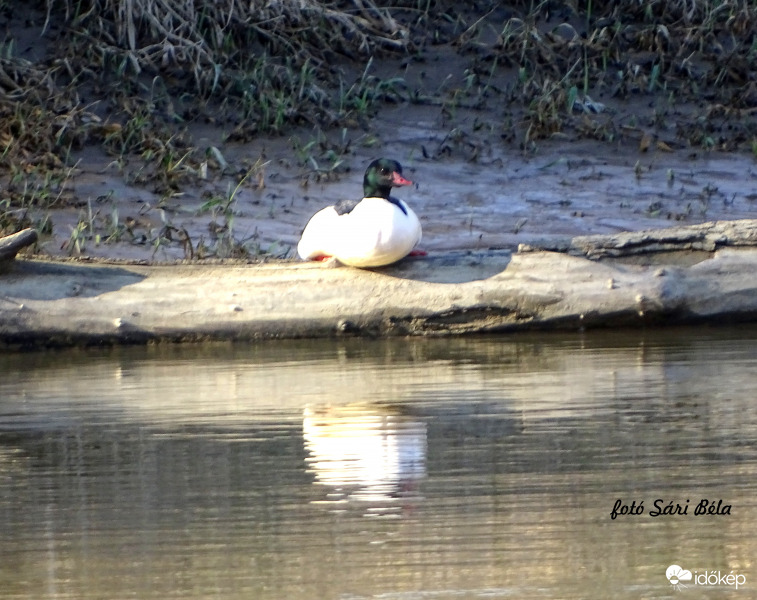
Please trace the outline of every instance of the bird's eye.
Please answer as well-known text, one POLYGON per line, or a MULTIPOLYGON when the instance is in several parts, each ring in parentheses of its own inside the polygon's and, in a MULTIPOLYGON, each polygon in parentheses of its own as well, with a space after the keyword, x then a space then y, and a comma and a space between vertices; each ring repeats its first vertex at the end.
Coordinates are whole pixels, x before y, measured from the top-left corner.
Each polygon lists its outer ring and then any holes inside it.
POLYGON ((381 170, 381 174, 385 175, 389 173, 389 169, 385 167, 382 167, 381 170))

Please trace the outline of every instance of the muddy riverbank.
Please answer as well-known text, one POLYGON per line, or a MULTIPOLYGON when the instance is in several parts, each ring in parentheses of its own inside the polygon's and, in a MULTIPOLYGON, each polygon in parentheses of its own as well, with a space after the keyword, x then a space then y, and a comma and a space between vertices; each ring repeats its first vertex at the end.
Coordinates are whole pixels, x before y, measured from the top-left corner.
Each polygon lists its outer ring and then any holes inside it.
POLYGON ((753 217, 757 195, 754 73, 750 62, 753 8, 734 2, 702 2, 645 9, 632 2, 592 9, 568 3, 427 3, 423 9, 400 2, 380 7, 310 1, 207 5, 207 21, 175 18, 196 6, 186 2, 165 13, 163 5, 103 3, 102 10, 81 14, 37 1, 17 11, 0 11, 9 52, 0 66, 0 143, 0 233, 9 234, 31 226, 40 235, 0 277, 0 312, 3 339, 9 343, 49 344, 338 335, 442 334, 547 327, 610 326, 751 317, 751 247, 717 242, 706 248, 652 248, 646 262, 620 256, 601 263, 570 254, 572 239, 595 235, 614 236, 722 221, 745 222, 753 217), (398 194, 420 217, 427 256, 375 271, 327 268, 295 261, 293 248, 312 213, 339 200, 359 198, 365 165, 381 155, 397 159, 415 185, 398 194), (319 22, 318 39, 302 36, 301 18, 319 22), (264 12, 282 8, 282 15, 263 19, 264 12))
MULTIPOLYGON (((401 194, 421 217, 426 250, 509 249, 537 239, 638 230, 715 220, 752 218, 756 196, 754 82, 746 39, 754 28, 753 9, 737 3, 699 2, 644 10, 635 2, 586 9, 573 3, 426 3, 422 10, 397 1, 382 8, 344 3, 309 2, 232 4, 208 3, 208 32, 215 24, 231 37, 221 49, 203 28, 196 40, 160 35, 149 23, 173 23, 184 35, 196 20, 174 21, 178 14, 148 2, 120 9, 112 1, 84 16, 41 1, 0 15, 9 49, 0 84, 0 139, 5 149, 0 166, 0 232, 11 233, 29 225, 40 232, 37 255, 109 258, 155 263, 229 257, 252 261, 292 257, 300 230, 314 212, 341 199, 360 197, 362 172, 379 155, 398 159, 417 186, 401 194), (330 55, 296 24, 309 15, 323 27, 310 33, 330 40, 349 27, 340 52, 330 55), (211 66, 190 63, 198 51, 203 61, 212 55, 218 80, 209 92, 211 66), (80 65, 72 82, 62 65, 80 65), (154 52, 156 35, 164 46, 160 62, 154 52), (80 34, 99 43, 77 47, 80 34), (272 37, 247 39, 258 28, 272 37), (303 49, 291 63, 291 43, 303 49), (717 40, 730 39, 729 55, 717 40)), ((192 11, 191 2, 175 9, 192 11)))
POLYGON ((679 150, 640 152, 632 139, 613 145, 576 140, 543 144, 539 152, 530 157, 491 142, 489 136, 465 136, 456 141, 409 106, 382 113, 372 124, 382 134, 381 150, 360 146, 361 133, 346 134, 354 143, 349 159, 350 170, 314 180, 312 173, 292 162, 291 137, 237 144, 206 137, 199 141, 210 149, 217 143, 231 162, 260 161, 261 171, 228 197, 233 182, 213 179, 185 189, 174 197, 162 198, 151 190, 128 184, 108 170, 106 159, 88 156, 68 191, 78 202, 50 213, 56 227, 42 238, 35 252, 49 256, 85 256, 145 261, 156 263, 206 257, 291 258, 301 231, 312 213, 339 200, 360 197, 364 166, 377 155, 395 157, 416 186, 401 190, 400 195, 418 213, 423 229, 423 248, 430 251, 455 250, 515 249, 522 242, 575 235, 605 234, 706 222, 714 220, 753 218, 757 201, 757 167, 752 156, 679 150), (73 233, 82 222, 87 223, 84 235, 74 240, 73 233), (478 147, 475 163, 464 157, 478 147), (424 159, 424 152, 441 155, 424 159))

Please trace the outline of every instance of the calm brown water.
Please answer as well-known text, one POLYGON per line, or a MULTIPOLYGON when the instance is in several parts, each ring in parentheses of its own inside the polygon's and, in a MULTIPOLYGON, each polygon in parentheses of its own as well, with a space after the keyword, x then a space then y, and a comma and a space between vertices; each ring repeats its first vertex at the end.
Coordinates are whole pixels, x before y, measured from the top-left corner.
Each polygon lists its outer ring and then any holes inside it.
POLYGON ((236 599, 643 598, 751 597, 757 585, 757 329, 725 329, 464 339, 270 343, 248 346, 157 347, 2 355, 0 359, 0 596, 4 599, 236 599), (666 569, 675 563, 694 576, 680 592, 666 579, 666 569), (693 515, 701 498, 731 506, 729 515, 693 515), (741 577, 739 591, 724 581, 707 589, 700 578, 718 572, 741 577), (617 499, 644 505, 643 514, 610 517, 617 499), (680 505, 688 514, 651 517, 656 499, 680 505))

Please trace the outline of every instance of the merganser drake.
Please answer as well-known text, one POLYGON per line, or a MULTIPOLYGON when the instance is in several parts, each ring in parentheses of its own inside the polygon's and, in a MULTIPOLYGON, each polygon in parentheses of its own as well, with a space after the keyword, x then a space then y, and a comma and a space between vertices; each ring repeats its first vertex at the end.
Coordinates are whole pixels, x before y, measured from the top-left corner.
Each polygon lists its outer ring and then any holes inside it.
POLYGON ((359 267, 375 267, 387 265, 397 261, 408 255, 422 238, 421 226, 417 216, 405 202, 390 195, 392 187, 411 185, 413 183, 402 176, 402 167, 397 161, 384 158, 373 161, 367 168, 364 178, 364 198, 359 201, 346 200, 320 210, 307 223, 298 246, 298 255, 305 260, 322 260, 332 256, 345 265, 359 267))

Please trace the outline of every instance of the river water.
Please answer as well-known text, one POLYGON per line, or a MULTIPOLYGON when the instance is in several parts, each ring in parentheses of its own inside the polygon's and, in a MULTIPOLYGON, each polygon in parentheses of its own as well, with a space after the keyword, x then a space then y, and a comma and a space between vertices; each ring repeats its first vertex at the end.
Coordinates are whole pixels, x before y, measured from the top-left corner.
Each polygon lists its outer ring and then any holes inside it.
POLYGON ((0 596, 4 599, 240 599, 637 598, 747 597, 754 594, 757 568, 757 330, 723 328, 444 339, 305 341, 245 345, 159 346, 0 355, 0 596), (703 499, 720 514, 694 514, 703 499))

